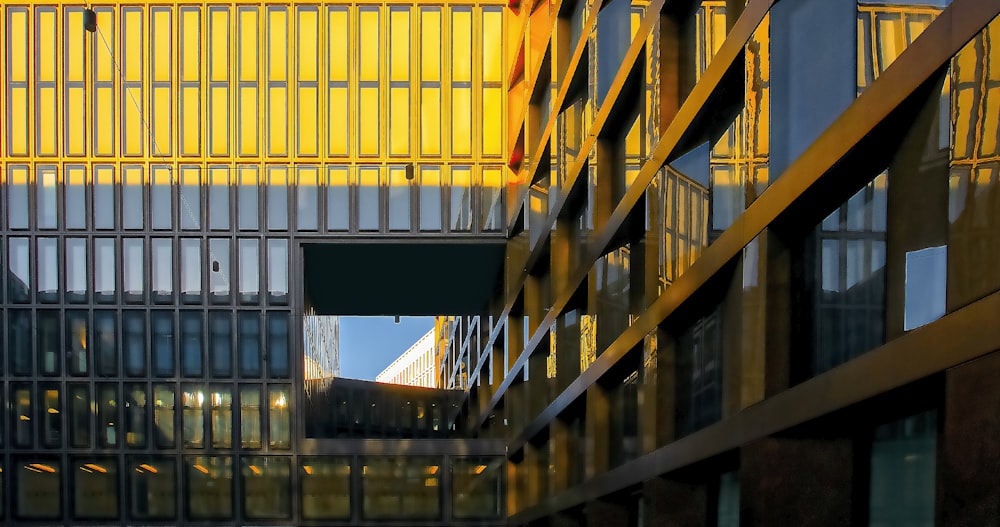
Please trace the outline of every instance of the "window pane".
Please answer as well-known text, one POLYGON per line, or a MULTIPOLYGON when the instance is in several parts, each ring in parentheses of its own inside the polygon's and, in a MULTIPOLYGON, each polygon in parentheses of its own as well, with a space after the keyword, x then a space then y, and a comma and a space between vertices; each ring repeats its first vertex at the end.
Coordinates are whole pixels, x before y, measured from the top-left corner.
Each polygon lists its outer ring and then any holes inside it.
POLYGON ((185 385, 182 389, 183 420, 182 435, 183 433, 182 446, 193 448, 204 448, 204 416, 205 396, 204 389, 199 385, 185 385))
POLYGON ((64 213, 66 226, 69 229, 85 229, 87 217, 86 196, 86 173, 84 167, 66 167, 65 172, 64 201, 65 205, 64 213))
POLYGON ((289 389, 285 386, 270 386, 269 391, 269 446, 273 449, 289 449, 291 442, 289 401, 289 389))
POLYGON ((173 376, 175 370, 174 351, 175 334, 173 312, 153 311, 151 315, 151 320, 153 336, 152 343, 152 358, 155 376, 164 377, 173 376))
POLYGON ((94 278, 95 300, 102 303, 110 303, 114 302, 116 288, 115 279, 116 271, 115 243, 114 239, 104 238, 96 238, 94 241, 94 278))
POLYGON ((124 229, 142 229, 144 225, 143 194, 143 171, 142 167, 125 167, 123 171, 122 194, 122 220, 124 229))
POLYGON ((300 475, 302 503, 302 514, 304 519, 317 520, 348 519, 350 515, 350 473, 351 469, 350 458, 317 457, 301 459, 300 475))
POLYGON ((86 311, 66 311, 65 317, 66 321, 66 335, 67 369, 71 375, 86 375, 89 370, 88 365, 89 361, 88 352, 89 347, 88 336, 88 315, 86 311))
POLYGON ((169 520, 175 518, 176 510, 176 489, 174 460, 167 458, 133 458, 130 467, 129 475, 130 481, 130 513, 133 518, 144 520, 169 520))
POLYGON ((452 486, 453 516, 460 519, 500 519, 502 511, 501 500, 501 472, 506 470, 506 466, 502 457, 492 458, 460 458, 453 458, 451 469, 453 482, 452 486))
POLYGON ((211 367, 212 375, 216 377, 228 377, 232 375, 232 333, 230 316, 230 312, 210 312, 210 319, 211 341, 211 367))
POLYGON ((38 310, 36 320, 36 342, 38 357, 38 370, 41 375, 59 375, 61 371, 60 348, 60 313, 56 311, 48 311, 38 310))
POLYGON ((436 167, 425 167, 421 169, 420 182, 420 229, 423 231, 441 231, 441 201, 442 185, 440 168, 436 167))
POLYGON ((227 167, 211 167, 209 170, 209 228, 213 230, 228 230, 230 218, 229 171, 227 167))
POLYGON ((39 387, 39 399, 42 404, 40 411, 40 415, 42 423, 40 431, 42 445, 48 448, 57 448, 61 447, 62 428, 61 418, 62 406, 61 395, 58 385, 44 384, 39 387))
POLYGON ((936 413, 932 411, 882 425, 875 429, 871 451, 869 525, 935 525, 935 493, 937 436, 936 413))
POLYGON ((95 367, 97 374, 103 376, 117 376, 118 372, 116 317, 114 312, 104 311, 96 311, 94 315, 94 332, 92 343, 94 347, 95 367))
POLYGON ((383 457, 363 457, 362 485, 363 495, 363 515, 365 519, 435 519, 440 517, 440 458, 435 457, 401 456, 385 456, 383 457))
POLYGON ((126 375, 134 377, 144 376, 146 372, 146 329, 145 312, 139 311, 126 311, 122 313, 123 335, 123 347, 126 375))
POLYGON ((70 421, 70 436, 69 438, 70 446, 74 448, 90 448, 91 442, 91 404, 89 386, 85 384, 69 384, 69 391, 70 421))
POLYGON ((276 305, 286 305, 288 301, 288 241, 280 239, 272 239, 268 241, 268 264, 267 275, 269 299, 270 303, 276 305))
POLYGON ((379 168, 363 167, 359 169, 358 200, 358 229, 364 231, 375 231, 379 230, 380 207, 379 206, 379 168))
POLYGON ((284 378, 290 376, 289 365, 289 317, 288 313, 277 312, 268 314, 268 346, 269 372, 271 377, 280 378, 284 378))
POLYGON ((185 230, 196 230, 201 228, 201 176, 199 167, 181 167, 181 187, 179 195, 179 212, 181 228, 185 230))
POLYGON ((59 298, 59 273, 58 250, 58 242, 56 238, 37 238, 37 250, 38 298, 38 302, 49 303, 57 302, 59 298))
POLYGON ((313 231, 317 229, 318 225, 318 195, 319 193, 318 184, 319 175, 317 167, 300 167, 298 171, 297 194, 297 229, 303 231, 313 231))
POLYGON ((150 195, 151 201, 151 207, 152 228, 158 230, 168 230, 173 228, 173 211, 172 207, 173 197, 173 179, 169 167, 153 167, 150 195))
POLYGON ((187 498, 189 519, 194 520, 228 519, 232 517, 233 508, 232 493, 233 478, 232 469, 232 458, 228 456, 201 456, 185 458, 185 473, 187 481, 187 498))
POLYGON ((37 170, 36 194, 37 204, 37 226, 41 229, 54 229, 58 227, 57 220, 58 215, 57 196, 57 175, 55 167, 39 167, 37 170))
POLYGON ((182 312, 180 321, 181 325, 181 357, 182 365, 181 367, 182 375, 190 377, 202 376, 202 312, 182 312))
POLYGON ((156 446, 159 448, 173 448, 175 444, 175 394, 173 386, 169 385, 154 385, 153 391, 154 413, 154 435, 156 439, 156 446))
POLYGON ((33 446, 33 419, 31 390, 30 385, 19 383, 11 385, 11 402, 13 406, 11 415, 12 423, 12 443, 17 447, 28 447, 33 446))
POLYGON ((215 448, 232 448, 232 432, 233 422, 232 393, 230 388, 222 386, 214 386, 211 391, 210 397, 211 403, 211 426, 212 446, 215 448))
POLYGON ((243 448, 252 449, 258 449, 262 447, 261 431, 261 392, 259 386, 242 386, 240 390, 241 420, 241 444, 243 448))
POLYGON ((197 239, 180 239, 181 263, 181 272, 180 277, 181 285, 181 300, 185 303, 198 303, 201 301, 202 287, 202 275, 201 240, 197 239))
POLYGON ((388 194, 389 204, 389 224, 390 230, 402 231, 406 231, 410 229, 410 178, 408 178, 406 169, 402 167, 394 167, 390 169, 390 174, 388 194))
POLYGON ((471 220, 472 216, 471 205, 471 170, 466 167, 456 167, 452 169, 450 190, 451 194, 451 219, 450 226, 452 231, 469 231, 471 228, 471 220))
POLYGON ((259 304, 259 283, 260 279, 259 258, 259 241, 256 239, 240 239, 238 243, 239 255, 239 302, 242 304, 259 304))
POLYGON ((7 195, 8 195, 8 226, 12 229, 27 229, 29 226, 29 180, 27 167, 9 167, 7 195))
POLYGON ((143 303, 145 286, 144 281, 144 239, 127 238, 122 240, 123 262, 123 294, 125 303, 143 303))
POLYGON ((8 298, 14 303, 26 303, 30 301, 31 285, 30 242, 29 238, 8 238, 8 264, 10 271, 8 275, 8 298))
POLYGON ((217 238, 209 240, 209 255, 211 263, 210 268, 210 302, 218 304, 230 303, 230 297, 231 272, 230 263, 230 240, 217 238))
POLYGON ((151 242, 151 275, 152 287, 151 291, 153 303, 160 304, 167 304, 172 302, 173 296, 173 240, 168 238, 153 238, 151 242))
POLYGON ((86 238, 66 238, 66 257, 65 261, 66 271, 66 302, 81 303, 86 301, 88 289, 87 284, 88 275, 87 262, 87 251, 86 238))
POLYGON ((503 185, 501 168, 484 168, 482 174, 481 225, 482 232, 498 232, 504 230, 504 210, 502 202, 502 191, 503 185))
POLYGON ((239 359, 240 377, 258 378, 261 372, 260 355, 261 339, 260 316, 256 313, 243 312, 239 314, 239 328, 238 332, 239 342, 239 359))
POLYGON ((268 172, 267 203, 268 230, 287 230, 288 212, 287 170, 283 167, 271 167, 268 172))
POLYGON ((244 230, 257 230, 259 225, 258 190, 258 173, 256 167, 239 167, 239 187, 238 191, 239 209, 239 229, 244 230))
POLYGON ((57 519, 62 516, 61 481, 61 467, 58 460, 48 459, 30 459, 18 463, 16 486, 17 492, 14 502, 15 515, 22 519, 57 519))
POLYGON ((99 447, 110 448, 114 448, 118 446, 118 425, 119 421, 118 410, 118 387, 114 384, 100 384, 97 386, 98 432, 98 439, 97 443, 99 447))
POLYGON ((93 200, 94 228, 99 229, 115 229, 115 217, 116 205, 114 185, 114 169, 110 167, 97 167, 94 169, 93 184, 93 200))
POLYGON ((290 491, 290 468, 289 457, 248 457, 243 459, 242 471, 244 487, 244 504, 246 517, 250 519, 289 519, 291 514, 290 491))
POLYGON ((347 167, 330 167, 328 172, 327 195, 327 228, 330 230, 345 231, 349 229, 350 210, 349 205, 349 188, 348 178, 349 172, 347 167))
POLYGON ((146 384, 128 384, 125 388, 126 395, 125 404, 125 424, 126 428, 125 435, 126 443, 129 447, 138 448, 146 448, 146 426, 148 418, 148 410, 146 388, 146 384))

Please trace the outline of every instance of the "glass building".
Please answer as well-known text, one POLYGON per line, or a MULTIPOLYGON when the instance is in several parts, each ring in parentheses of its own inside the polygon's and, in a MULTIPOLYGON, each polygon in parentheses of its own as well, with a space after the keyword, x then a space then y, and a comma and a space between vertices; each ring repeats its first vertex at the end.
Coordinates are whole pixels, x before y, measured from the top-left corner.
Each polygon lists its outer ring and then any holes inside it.
POLYGON ((96 3, 93 33, 83 4, 64 2, 3 4, 0 112, 2 381, 0 507, 6 524, 442 525, 589 526, 988 525, 997 523, 1000 406, 1000 4, 992 0, 513 0, 503 3, 190 3, 96 3), (307 377, 302 322, 304 315, 439 315, 434 344, 439 391, 307 377))

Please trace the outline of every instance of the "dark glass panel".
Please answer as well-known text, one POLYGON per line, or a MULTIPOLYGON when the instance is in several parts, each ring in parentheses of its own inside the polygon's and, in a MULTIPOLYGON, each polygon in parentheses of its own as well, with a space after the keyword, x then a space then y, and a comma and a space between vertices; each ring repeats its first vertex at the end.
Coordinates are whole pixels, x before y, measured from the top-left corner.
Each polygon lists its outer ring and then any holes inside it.
POLYGON ((175 369, 175 330, 173 313, 164 311, 152 311, 151 315, 152 335, 152 350, 153 374, 159 377, 169 377, 174 375, 175 369))
POLYGON ((73 464, 74 518, 80 520, 111 520, 118 518, 119 502, 117 460, 113 458, 86 458, 76 460, 73 464))
POLYGON ((175 472, 175 467, 173 459, 167 458, 158 458, 132 457, 129 464, 130 500, 130 515, 133 519, 142 520, 171 520, 175 518, 177 503, 175 472))
POLYGON ((65 342, 67 369, 71 375, 81 376, 89 373, 89 334, 88 313, 84 311, 67 310, 65 314, 66 328, 65 342))
POLYGON ((13 309, 8 311, 8 343, 7 352, 9 360, 9 370, 12 375, 21 376, 32 376, 32 323, 31 310, 19 310, 13 309))
POLYGON ((15 485, 17 492, 14 500, 14 511, 17 518, 27 520, 54 520, 62 517, 61 482, 62 468, 57 458, 32 459, 22 459, 15 461, 16 480, 15 485))
POLYGON ((260 315, 255 312, 244 312, 239 314, 239 326, 238 330, 239 346, 239 361, 240 377, 257 378, 261 373, 261 328, 260 315))
POLYGON ((268 315, 268 346, 267 353, 270 377, 275 378, 286 378, 290 375, 289 350, 289 314, 285 312, 273 312, 268 315))
POLYGON ((86 238, 67 238, 65 242, 65 257, 66 303, 84 303, 87 299, 89 274, 88 270, 87 243, 86 238))
POLYGON ((240 387, 240 411, 241 433, 241 444, 244 449, 258 449, 262 447, 262 436, 261 419, 262 415, 261 396, 261 390, 260 386, 254 385, 245 385, 240 387))
POLYGON ((47 448, 58 448, 62 446, 62 398, 59 385, 46 383, 40 385, 38 391, 38 399, 41 403, 39 408, 40 436, 41 444, 47 448))
POLYGON ((870 495, 869 506, 869 525, 900 526, 931 526, 935 524, 935 503, 937 435, 936 412, 931 411, 886 424, 875 429, 871 453, 870 495))
POLYGON ((676 419, 678 436, 687 435, 717 421, 721 415, 722 381, 722 365, 723 349, 721 309, 716 308, 713 312, 698 320, 677 339, 677 410, 676 419))
POLYGON ((101 376, 113 377, 118 375, 118 342, 116 326, 116 313, 109 311, 94 311, 94 329, 91 343, 94 347, 95 367, 96 373, 101 376))
POLYGON ((250 519, 290 519, 291 511, 290 488, 290 468, 289 457, 247 457, 242 460, 242 471, 244 487, 243 506, 246 517, 250 519))
POLYGON ((90 448, 92 427, 91 422, 91 401, 89 384, 70 383, 68 388, 69 408, 70 412, 69 435, 69 445, 74 448, 90 448))
POLYGON ((210 394, 210 399, 211 439, 213 448, 227 449, 232 447, 233 424, 233 399, 231 389, 226 386, 212 386, 210 394))
POLYGON ((203 333, 202 312, 182 312, 180 316, 181 332, 181 374, 188 377, 200 377, 203 373, 203 333))
POLYGON ((137 377, 146 376, 146 328, 145 311, 126 311, 122 313, 123 335, 123 350, 125 365, 125 372, 127 376, 137 377))
POLYGON ((390 456, 376 457, 371 456, 361 458, 362 469, 363 518, 367 520, 431 520, 440 518, 441 511, 440 500, 440 472, 441 459, 436 457, 402 456, 390 456))
POLYGON ((214 304, 228 304, 231 300, 231 280, 230 251, 230 239, 213 238, 209 240, 209 248, 210 270, 209 276, 210 288, 210 301, 214 304))
POLYGON ((59 273, 58 242, 56 238, 37 238, 37 245, 36 260, 38 301, 42 303, 54 303, 59 301, 59 273))
POLYGON ((228 456, 199 456, 185 458, 185 472, 186 484, 181 487, 187 489, 187 517, 192 520, 220 520, 232 518, 233 512, 233 485, 232 458, 228 456))
POLYGON ((351 513, 350 502, 350 485, 351 459, 346 457, 312 457, 300 459, 299 475, 301 483, 302 511, 303 518, 311 520, 325 520, 348 519, 351 513))
POLYGON ((11 414, 12 426, 12 442, 15 447, 27 448, 33 446, 33 431, 32 392, 30 385, 22 383, 11 384, 11 398, 12 410, 11 414))
POLYGON ((452 492, 453 516, 458 519, 485 519, 498 520, 502 518, 501 486, 502 474, 507 468, 503 457, 458 457, 452 459, 451 467, 452 473, 452 492))
POLYGON ((211 345, 210 354, 211 374, 215 377, 232 377, 232 354, 233 348, 232 337, 231 312, 211 312, 209 320, 210 328, 210 339, 211 345))
POLYGON ((8 294, 9 301, 15 303, 28 303, 31 297, 32 283, 31 275, 30 242, 29 238, 8 238, 8 262, 9 272, 7 276, 8 294))
POLYGON ((125 435, 126 445, 135 448, 145 448, 147 444, 147 434, 148 410, 146 384, 125 384, 125 435))
POLYGON ((36 315, 36 342, 38 357, 38 374, 49 376, 59 375, 61 371, 60 313, 56 311, 49 311, 39 310, 36 315))
POLYGON ((99 447, 108 448, 116 448, 119 444, 119 413, 118 409, 119 397, 117 384, 97 384, 97 401, 98 439, 97 443, 99 447))
POLYGON ((154 434, 156 447, 161 448, 173 448, 175 444, 175 389, 173 385, 161 384, 154 384, 153 389, 154 417, 154 434))

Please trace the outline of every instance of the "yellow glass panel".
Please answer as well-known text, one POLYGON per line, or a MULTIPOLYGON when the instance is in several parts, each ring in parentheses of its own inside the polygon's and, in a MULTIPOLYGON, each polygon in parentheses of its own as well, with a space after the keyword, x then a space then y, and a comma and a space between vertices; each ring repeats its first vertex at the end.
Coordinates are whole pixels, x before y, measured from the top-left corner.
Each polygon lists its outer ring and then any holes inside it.
POLYGON ((258 89, 246 87, 240 89, 240 113, 238 117, 239 121, 240 136, 239 140, 240 155, 254 156, 258 154, 258 132, 259 128, 258 121, 258 89))
POLYGON ((471 88, 452 88, 452 126, 451 130, 452 146, 452 151, 453 155, 471 155, 472 134, 471 123, 471 88))
MULTIPOLYGON (((108 53, 94 53, 93 56, 96 63, 94 67, 94 74, 97 81, 109 81, 114 80, 116 73, 112 56, 108 53)), ((97 17, 97 23, 98 27, 107 28, 115 28, 114 19, 114 13, 105 9, 101 9, 96 11, 97 17)), ((113 49, 116 49, 116 33, 113 31, 109 31, 104 34, 109 46, 113 49)))
POLYGON ((195 9, 183 9, 181 16, 182 29, 181 34, 182 51, 181 70, 180 78, 184 81, 196 81, 200 79, 200 12, 195 9))
POLYGON ((502 24, 503 19, 501 11, 493 10, 484 10, 482 15, 483 23, 482 45, 483 51, 483 82, 502 82, 503 69, 502 62, 503 41, 502 24))
POLYGON ((314 187, 318 185, 318 169, 314 167, 300 167, 297 172, 298 176, 298 186, 310 187, 314 187))
POLYGON ((441 77, 440 69, 441 41, 441 13, 439 8, 423 8, 421 12, 421 27, 420 31, 421 45, 421 79, 427 81, 439 81, 441 77))
POLYGON ((501 155, 503 146, 503 93, 501 88, 484 88, 482 102, 483 106, 482 117, 482 155, 501 155))
POLYGON ((360 81, 379 81, 380 34, 379 29, 379 13, 377 8, 362 8, 359 14, 360 24, 360 32, 358 42, 360 53, 360 81))
POLYGON ((298 125, 299 126, 298 149, 300 155, 318 155, 318 89, 314 87, 300 87, 298 90, 298 108, 299 112, 298 125))
POLYGON ((167 38, 171 33, 171 11, 167 9, 158 9, 153 11, 151 18, 152 33, 157 45, 150 47, 152 64, 152 81, 169 81, 171 77, 172 61, 172 38, 167 38))
POLYGON ((11 124, 9 132, 10 150, 10 154, 17 155, 27 155, 27 141, 29 136, 28 131, 27 107, 28 101, 26 88, 11 88, 8 110, 10 113, 11 124))
POLYGON ((114 98, 112 88, 108 87, 104 88, 95 88, 94 131, 94 152, 98 155, 114 155, 114 131, 115 131, 113 119, 114 111, 114 98))
POLYGON ((180 184, 184 186, 200 186, 201 182, 200 173, 200 169, 196 167, 188 167, 181 170, 180 184))
POLYGON ((344 8, 335 8, 331 7, 329 13, 328 39, 329 43, 329 49, 328 56, 331 81, 347 81, 349 74, 349 37, 348 10, 344 8))
POLYGON ((239 13, 239 81, 256 82, 258 78, 257 66, 258 58, 258 13, 256 7, 241 7, 239 13))
POLYGON ((441 151, 441 109, 440 96, 441 90, 437 88, 423 88, 421 91, 421 105, 420 109, 421 119, 421 153, 425 155, 440 155, 441 151))
POLYGON ((229 123, 229 98, 228 89, 224 87, 213 87, 210 91, 212 115, 209 125, 211 129, 210 140, 211 144, 210 151, 210 155, 227 155, 229 152, 229 139, 228 137, 230 128, 229 123))
POLYGON ((348 104, 348 88, 344 87, 342 88, 331 88, 329 91, 329 151, 331 155, 347 155, 348 151, 348 129, 349 131, 348 120, 349 111, 348 104))
POLYGON ((409 153, 410 122, 409 88, 390 88, 390 95, 391 102, 390 113, 390 118, 391 126, 389 126, 390 154, 395 155, 405 155, 409 153))
POLYGON ((393 8, 390 12, 390 35, 391 39, 390 56, 391 63, 390 68, 390 81, 404 81, 409 79, 410 55, 410 13, 408 8, 393 8))
POLYGON ((287 38, 287 11, 283 8, 269 8, 268 13, 268 22, 267 26, 268 36, 268 79, 272 81, 286 81, 286 56, 288 43, 287 38))
POLYGON ((254 167, 240 167, 239 172, 239 185, 244 186, 257 186, 258 182, 257 173, 257 169, 254 167))
POLYGON ((153 136, 153 144, 152 146, 154 155, 169 155, 172 147, 171 143, 172 115, 171 94, 169 88, 152 88, 152 122, 150 123, 153 136))
POLYGON ((299 81, 316 81, 318 76, 318 51, 319 47, 318 32, 318 13, 314 7, 298 7, 298 53, 299 81))
POLYGON ((359 130, 360 150, 360 155, 378 155, 380 150, 379 139, 380 123, 379 100, 379 88, 360 88, 359 130))
POLYGON ((470 10, 456 9, 452 11, 452 79, 456 82, 471 82, 472 58, 472 14, 470 10))
POLYGON ((280 166, 271 167, 268 171, 268 184, 271 186, 285 186, 288 182, 288 177, 286 168, 280 166))
MULTIPOLYGON (((953 158, 966 159, 971 157, 970 145, 968 140, 972 123, 971 119, 965 118, 953 119, 954 133, 953 158)), ((975 96, 975 90, 968 88, 964 88, 957 91, 955 99, 956 101, 953 115, 962 116, 970 116, 973 109, 975 96)), ((959 54, 960 59, 964 55, 976 55, 965 50, 959 54)))
POLYGON ((86 184, 86 171, 82 168, 76 167, 66 168, 64 172, 65 176, 65 183, 70 186, 81 186, 86 184))
POLYGON ((182 155, 199 155, 201 138, 200 135, 200 94, 197 88, 189 87, 180 89, 181 102, 181 129, 182 141, 180 149, 182 155))
POLYGON ((36 51, 38 59, 36 75, 39 82, 54 82, 56 78, 55 60, 57 55, 55 47, 57 43, 55 24, 56 15, 54 11, 47 9, 36 11, 37 25, 37 32, 35 42, 37 47, 36 51))
POLYGON ((67 81, 84 81, 84 52, 85 46, 76 43, 84 42, 83 15, 83 10, 75 10, 73 11, 67 11, 66 16, 67 20, 65 30, 66 40, 64 61, 67 81))
POLYGON ((28 69, 27 64, 27 45, 28 41, 27 32, 27 13, 23 11, 12 11, 8 13, 9 21, 8 25, 9 45, 9 80, 12 82, 26 82, 28 69))
MULTIPOLYGON (((981 130, 1000 130, 1000 87, 994 86, 988 89, 984 102, 985 109, 983 116, 984 123, 981 130)), ((982 135, 982 141, 978 155, 985 157, 996 155, 998 152, 997 147, 998 145, 996 133, 986 133, 982 135)), ((1000 55, 1000 53, 992 52, 995 55, 1000 55)))
POLYGON ((228 8, 218 7, 210 10, 210 37, 211 55, 209 77, 210 81, 228 81, 229 63, 229 17, 228 8))
POLYGON ((56 150, 58 118, 57 112, 56 91, 54 87, 38 88, 38 97, 36 101, 36 110, 38 115, 37 126, 38 141, 37 150, 37 155, 56 155, 56 150))
MULTIPOLYGON (((123 132, 122 136, 123 146, 123 153, 126 155, 141 155, 143 142, 146 134, 143 124, 143 119, 139 108, 131 100, 130 96, 126 94, 129 99, 122 107, 123 117, 123 132)), ((142 101, 142 89, 132 88, 131 95, 138 101, 142 101)))
POLYGON ((66 153, 69 155, 85 155, 85 133, 86 121, 85 123, 86 107, 85 90, 82 86, 75 88, 67 88, 66 93, 66 107, 67 113, 66 117, 68 125, 66 128, 66 153))
POLYGON ((269 94, 268 109, 269 113, 268 118, 268 153, 271 155, 287 155, 287 90, 284 88, 269 88, 269 94))
POLYGON ((124 41, 123 48, 124 59, 122 63, 124 81, 137 82, 142 80, 143 25, 142 14, 141 10, 131 8, 123 12, 123 37, 124 41))

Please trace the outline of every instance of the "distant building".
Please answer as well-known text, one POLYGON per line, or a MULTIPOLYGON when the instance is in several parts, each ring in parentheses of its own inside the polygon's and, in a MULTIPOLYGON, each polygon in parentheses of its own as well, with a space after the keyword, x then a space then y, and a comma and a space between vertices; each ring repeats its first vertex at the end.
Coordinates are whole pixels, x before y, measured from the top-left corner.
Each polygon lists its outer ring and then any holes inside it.
POLYGON ((434 388, 437 383, 437 378, 435 364, 435 331, 431 329, 383 371, 376 376, 376 382, 389 383, 434 388))
POLYGON ((339 344, 340 320, 337 316, 314 316, 308 315, 304 317, 303 328, 304 356, 304 380, 322 379, 340 376, 339 344))

